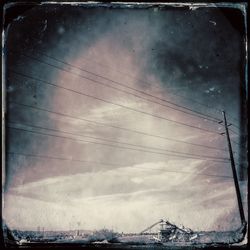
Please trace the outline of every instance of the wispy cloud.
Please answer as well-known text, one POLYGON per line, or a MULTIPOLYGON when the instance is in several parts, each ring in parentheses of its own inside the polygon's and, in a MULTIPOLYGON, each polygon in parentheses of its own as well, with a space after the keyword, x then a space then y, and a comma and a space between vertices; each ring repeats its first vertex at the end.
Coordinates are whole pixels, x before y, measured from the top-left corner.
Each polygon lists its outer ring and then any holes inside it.
MULTIPOLYGON (((206 186, 203 181, 197 180, 190 185, 191 181, 195 176, 195 174, 185 175, 152 170, 155 169, 164 169, 166 163, 162 162, 156 163, 147 163, 115 169, 58 177, 49 178, 35 182, 22 185, 13 189, 7 196, 5 207, 5 213, 7 217, 18 213, 18 217, 24 221, 28 214, 31 207, 37 207, 42 201, 46 204, 44 212, 48 214, 50 209, 57 209, 56 206, 62 207, 66 206, 69 214, 74 214, 76 217, 73 221, 79 220, 85 223, 85 227, 91 229, 103 226, 116 226, 120 230, 137 231, 141 229, 146 225, 151 223, 160 218, 168 218, 177 223, 183 223, 191 227, 202 230, 217 229, 219 224, 225 228, 230 228, 232 225, 225 221, 218 221, 218 218, 227 211, 233 210, 235 202, 232 183, 227 182, 216 183, 218 184, 208 183, 206 186), (9 208, 18 202, 22 204, 16 212, 13 207, 10 211, 9 208), (91 215, 91 219, 86 218, 84 215, 91 215), (24 202, 27 198, 30 202, 24 202), (130 217, 129 222, 126 220, 130 217)), ((185 168, 189 170, 197 170, 200 166, 199 162, 186 161, 185 168)), ((165 168, 166 172, 174 166, 184 169, 183 162, 171 161, 170 166, 165 168)), ((28 228, 45 222, 33 217, 33 223, 28 224, 24 223, 28 228)), ((46 223, 55 223, 59 218, 53 218, 49 214, 46 223)), ((67 215, 64 222, 70 224, 71 217, 67 215)))

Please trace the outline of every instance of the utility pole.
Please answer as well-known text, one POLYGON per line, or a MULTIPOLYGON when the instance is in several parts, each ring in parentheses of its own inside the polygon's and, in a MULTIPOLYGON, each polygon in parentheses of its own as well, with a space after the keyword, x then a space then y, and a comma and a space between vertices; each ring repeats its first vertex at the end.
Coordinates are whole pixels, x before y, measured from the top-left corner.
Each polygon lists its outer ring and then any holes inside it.
POLYGON ((231 164, 233 176, 236 192, 238 204, 240 215, 242 225, 246 223, 245 219, 243 206, 240 192, 238 180, 235 165, 232 148, 230 139, 229 135, 228 128, 225 111, 222 111, 224 119, 224 122, 226 134, 228 145, 230 157, 231 164))

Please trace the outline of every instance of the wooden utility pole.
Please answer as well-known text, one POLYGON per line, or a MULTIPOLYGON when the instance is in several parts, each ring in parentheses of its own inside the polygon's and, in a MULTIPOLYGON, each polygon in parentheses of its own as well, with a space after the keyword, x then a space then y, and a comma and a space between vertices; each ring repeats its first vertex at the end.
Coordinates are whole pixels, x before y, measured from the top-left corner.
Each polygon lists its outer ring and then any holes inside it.
POLYGON ((224 122, 226 134, 228 145, 230 158, 232 170, 233 176, 236 192, 238 204, 240 215, 242 225, 246 223, 245 219, 243 206, 241 196, 240 191, 237 174, 236 170, 235 165, 232 148, 229 134, 228 129, 228 128, 225 111, 223 111, 224 122))

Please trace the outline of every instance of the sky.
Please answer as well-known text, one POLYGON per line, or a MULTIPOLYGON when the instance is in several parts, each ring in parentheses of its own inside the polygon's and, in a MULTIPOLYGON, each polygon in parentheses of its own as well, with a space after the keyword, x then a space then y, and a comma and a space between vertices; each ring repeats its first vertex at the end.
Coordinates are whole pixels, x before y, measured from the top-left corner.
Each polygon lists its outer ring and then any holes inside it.
POLYGON ((244 53, 244 32, 241 12, 237 9, 203 8, 192 10, 185 8, 153 8, 143 9, 113 8, 87 8, 83 6, 41 5, 21 11, 5 28, 6 106, 6 156, 3 203, 3 217, 10 228, 35 229, 43 227, 47 230, 85 229, 90 230, 107 228, 122 232, 138 232, 161 219, 167 219, 173 223, 186 226, 195 230, 229 230, 239 228, 240 222, 226 138, 219 134, 224 132, 221 110, 225 110, 230 126, 230 135, 241 186, 243 202, 246 210, 247 167, 244 144, 246 136, 245 120, 244 53))

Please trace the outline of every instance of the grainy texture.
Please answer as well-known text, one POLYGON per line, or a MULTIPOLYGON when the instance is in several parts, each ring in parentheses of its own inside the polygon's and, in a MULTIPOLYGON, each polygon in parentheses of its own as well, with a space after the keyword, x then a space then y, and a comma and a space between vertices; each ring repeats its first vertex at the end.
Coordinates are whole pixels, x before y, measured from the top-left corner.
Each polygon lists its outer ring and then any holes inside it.
MULTIPOLYGON (((35 231, 42 233, 50 231, 88 230, 92 231, 107 228, 113 232, 138 233, 160 219, 168 219, 179 226, 183 224, 196 232, 207 231, 225 232, 221 234, 211 232, 196 239, 203 243, 219 242, 232 243, 241 237, 234 231, 241 226, 233 181, 221 110, 226 111, 230 135, 239 177, 244 208, 247 215, 246 191, 247 187, 246 132, 245 34, 244 21, 244 5, 217 7, 174 7, 163 5, 131 7, 106 5, 99 6, 42 4, 25 8, 20 13, 13 11, 14 5, 6 9, 5 46, 6 130, 6 163, 3 217, 10 230, 35 231), (11 12, 19 14, 11 19, 11 12)), ((73 239, 85 242, 85 238, 77 237, 73 239)), ((148 236, 149 242, 155 242, 154 238, 148 236)), ((126 237, 120 237, 118 241, 123 241, 126 237)))

